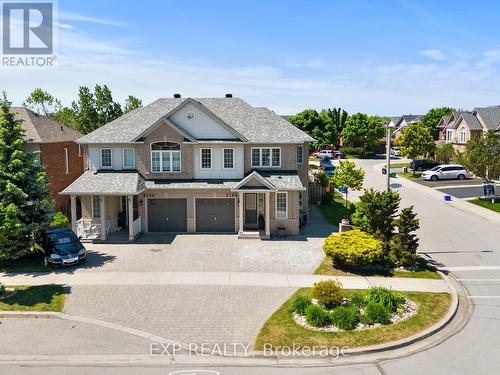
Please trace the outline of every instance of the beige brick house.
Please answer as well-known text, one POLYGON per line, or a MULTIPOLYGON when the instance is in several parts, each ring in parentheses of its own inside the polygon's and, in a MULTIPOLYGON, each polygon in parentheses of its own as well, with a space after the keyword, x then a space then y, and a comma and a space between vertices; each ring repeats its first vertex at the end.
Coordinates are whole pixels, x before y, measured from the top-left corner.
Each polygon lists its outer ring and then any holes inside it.
POLYGON ((127 235, 129 241, 141 233, 236 233, 241 237, 255 237, 268 238, 279 231, 291 235, 297 234, 308 209, 307 189, 308 179, 308 145, 313 139, 267 108, 253 107, 240 99, 227 94, 225 98, 164 98, 124 115, 78 140, 84 151, 86 172, 61 193, 72 198, 72 226, 83 236, 96 236, 103 240, 118 233, 127 235), (81 204, 81 220, 77 215, 79 208, 81 204))

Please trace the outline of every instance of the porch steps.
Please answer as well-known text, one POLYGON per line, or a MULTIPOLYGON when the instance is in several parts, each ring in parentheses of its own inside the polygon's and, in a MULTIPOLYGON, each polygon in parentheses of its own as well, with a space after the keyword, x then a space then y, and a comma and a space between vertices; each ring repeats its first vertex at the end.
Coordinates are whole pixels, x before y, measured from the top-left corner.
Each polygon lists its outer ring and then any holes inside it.
POLYGON ((241 239, 260 239, 260 235, 259 231, 244 231, 238 233, 238 238, 241 239))

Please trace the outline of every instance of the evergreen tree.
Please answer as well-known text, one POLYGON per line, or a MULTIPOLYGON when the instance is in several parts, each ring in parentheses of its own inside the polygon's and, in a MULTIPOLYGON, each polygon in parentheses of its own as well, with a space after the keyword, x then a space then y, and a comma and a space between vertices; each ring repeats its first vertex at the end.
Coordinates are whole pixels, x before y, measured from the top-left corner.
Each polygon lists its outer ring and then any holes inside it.
POLYGON ((413 206, 402 209, 398 219, 395 220, 395 225, 399 232, 391 239, 389 258, 391 262, 399 266, 414 265, 417 259, 418 238, 414 232, 419 229, 419 221, 415 212, 413 212, 413 206))
POLYGON ((123 113, 127 113, 138 108, 143 107, 142 100, 141 100, 137 98, 132 95, 129 95, 126 100, 125 102, 124 109, 123 113))
POLYGON ((10 113, 10 103, 4 93, 0 101, 0 229, 3 233, 0 237, 0 260, 8 260, 20 258, 31 250, 34 243, 34 234, 37 229, 49 223, 53 210, 53 205, 50 201, 46 175, 44 169, 36 163, 33 155, 23 150, 26 144, 24 136, 25 134, 20 121, 15 120, 14 113, 10 113))

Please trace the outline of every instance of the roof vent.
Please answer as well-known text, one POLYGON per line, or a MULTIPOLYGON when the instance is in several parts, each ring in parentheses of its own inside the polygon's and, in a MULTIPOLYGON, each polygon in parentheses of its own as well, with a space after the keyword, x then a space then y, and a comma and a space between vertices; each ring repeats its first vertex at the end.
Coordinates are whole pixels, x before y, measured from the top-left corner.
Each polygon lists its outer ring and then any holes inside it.
POLYGON ((172 96, 175 98, 181 98, 181 94, 177 93, 176 93, 172 96))
POLYGON ((232 98, 234 96, 230 93, 228 93, 224 95, 226 96, 224 97, 228 98, 232 98))

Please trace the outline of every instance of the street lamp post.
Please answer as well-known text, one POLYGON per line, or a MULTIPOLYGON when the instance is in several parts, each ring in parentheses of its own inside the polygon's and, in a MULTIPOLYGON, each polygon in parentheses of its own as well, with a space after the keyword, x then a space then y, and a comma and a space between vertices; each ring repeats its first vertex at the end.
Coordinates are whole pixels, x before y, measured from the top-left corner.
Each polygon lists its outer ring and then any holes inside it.
POLYGON ((387 127, 386 148, 386 167, 387 187, 387 191, 390 191, 390 176, 391 172, 390 165, 390 156, 391 138, 392 134, 391 133, 391 128, 395 126, 390 121, 388 125, 387 123, 387 127))

